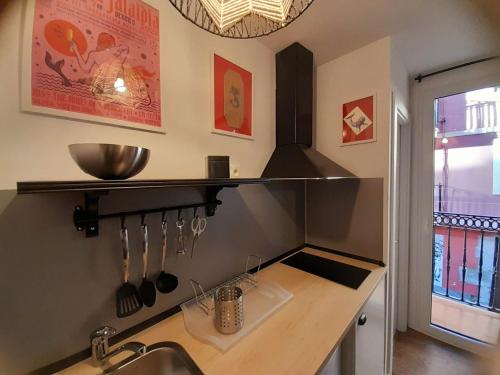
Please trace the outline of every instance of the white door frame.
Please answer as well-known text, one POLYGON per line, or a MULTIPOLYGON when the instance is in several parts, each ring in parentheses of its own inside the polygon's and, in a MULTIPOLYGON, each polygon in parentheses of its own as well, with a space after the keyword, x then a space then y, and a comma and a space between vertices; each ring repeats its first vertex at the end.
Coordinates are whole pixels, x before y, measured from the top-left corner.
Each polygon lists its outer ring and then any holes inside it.
MULTIPOLYGON (((400 203, 401 181, 401 163, 406 156, 409 161, 409 156, 402 152, 402 143, 410 141, 402 138, 409 137, 410 133, 408 127, 408 111, 406 107, 397 100, 397 92, 392 92, 392 99, 390 145, 390 162, 389 185, 390 194, 389 203, 389 250, 388 265, 389 271, 387 275, 386 292, 386 362, 385 366, 387 375, 392 373, 392 365, 394 341, 394 337, 396 330, 396 322, 398 314, 399 295, 398 263, 400 248, 399 241, 401 230, 404 230, 404 224, 401 226, 401 217, 409 216, 409 212, 402 212, 400 203)), ((409 188, 409 180, 405 185, 409 188)))
POLYGON ((490 354, 493 347, 431 325, 432 269, 433 182, 434 148, 434 99, 445 96, 500 84, 500 60, 497 59, 441 74, 412 85, 412 177, 410 241, 410 282, 409 305, 409 326, 416 330, 450 344, 467 350, 482 354, 490 354))
POLYGON ((395 244, 394 265, 396 269, 395 274, 396 303, 395 326, 398 331, 406 332, 408 324, 408 304, 409 282, 409 223, 410 219, 411 157, 411 129, 409 120, 405 114, 398 111, 396 121, 399 132, 399 154, 397 190, 398 191, 397 204, 398 204, 397 211, 398 218, 397 231, 397 236, 395 244))

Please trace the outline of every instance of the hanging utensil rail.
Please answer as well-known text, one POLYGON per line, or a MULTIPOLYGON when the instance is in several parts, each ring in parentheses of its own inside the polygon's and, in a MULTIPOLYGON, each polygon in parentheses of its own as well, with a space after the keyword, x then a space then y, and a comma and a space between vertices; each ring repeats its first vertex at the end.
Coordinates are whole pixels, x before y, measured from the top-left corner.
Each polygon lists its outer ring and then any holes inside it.
POLYGON ((86 228, 93 232, 92 225, 97 225, 98 221, 106 219, 127 217, 134 216, 143 216, 156 213, 163 213, 171 211, 179 211, 203 207, 215 211, 215 207, 222 205, 222 201, 218 200, 199 203, 180 205, 138 210, 118 212, 113 213, 97 214, 98 213, 92 214, 81 206, 76 206, 73 218, 74 224, 78 231, 82 231, 86 228))
POLYGON ((219 205, 223 203, 219 200, 215 202, 206 202, 194 204, 182 205, 164 207, 148 209, 128 211, 118 212, 115 213, 101 214, 97 216, 98 220, 113 218, 117 218, 133 216, 141 216, 156 213, 160 213, 172 211, 178 211, 196 208, 205 207, 213 205, 219 205))

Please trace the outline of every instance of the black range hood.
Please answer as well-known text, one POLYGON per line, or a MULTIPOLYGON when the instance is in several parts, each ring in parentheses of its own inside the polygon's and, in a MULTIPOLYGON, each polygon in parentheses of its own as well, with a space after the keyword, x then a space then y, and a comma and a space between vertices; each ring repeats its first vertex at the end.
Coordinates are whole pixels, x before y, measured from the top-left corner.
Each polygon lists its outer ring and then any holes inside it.
POLYGON ((313 53, 298 43, 295 43, 276 54, 276 147, 262 174, 262 178, 351 178, 356 176, 311 147, 313 134, 312 129, 313 118, 312 114, 313 104, 313 53))

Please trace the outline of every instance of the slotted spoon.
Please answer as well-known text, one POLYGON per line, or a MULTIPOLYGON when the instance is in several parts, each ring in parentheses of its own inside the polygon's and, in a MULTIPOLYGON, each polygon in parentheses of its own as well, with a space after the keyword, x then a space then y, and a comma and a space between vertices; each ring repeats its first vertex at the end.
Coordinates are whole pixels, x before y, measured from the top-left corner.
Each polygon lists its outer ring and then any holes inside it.
POLYGON ((124 276, 124 283, 118 290, 116 294, 116 313, 119 318, 127 317, 135 313, 141 309, 143 305, 141 298, 135 286, 128 281, 129 277, 129 262, 130 258, 128 234, 127 228, 122 224, 120 232, 122 248, 122 256, 124 276))

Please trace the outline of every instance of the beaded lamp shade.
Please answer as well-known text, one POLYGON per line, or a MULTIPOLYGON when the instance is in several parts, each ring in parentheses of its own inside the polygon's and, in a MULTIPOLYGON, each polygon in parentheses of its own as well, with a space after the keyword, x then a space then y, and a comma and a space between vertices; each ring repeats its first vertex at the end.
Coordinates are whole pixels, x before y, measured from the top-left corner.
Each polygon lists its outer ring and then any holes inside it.
POLYGON ((264 36, 276 31, 288 25, 296 19, 312 4, 314 0, 169 0, 184 17, 201 28, 214 34, 229 38, 244 39, 264 36))

